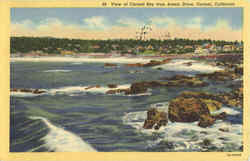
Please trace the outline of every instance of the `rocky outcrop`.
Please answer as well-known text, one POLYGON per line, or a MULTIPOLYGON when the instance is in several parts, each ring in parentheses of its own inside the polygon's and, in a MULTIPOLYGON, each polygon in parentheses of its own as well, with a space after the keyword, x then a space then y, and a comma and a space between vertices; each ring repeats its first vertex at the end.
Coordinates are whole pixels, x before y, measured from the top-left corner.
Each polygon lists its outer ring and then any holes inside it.
POLYGON ((130 64, 126 64, 126 66, 131 67, 151 67, 160 65, 168 63, 172 60, 170 59, 165 59, 161 61, 155 60, 150 60, 150 62, 144 64, 140 63, 130 64))
POLYGON ((105 93, 108 94, 121 94, 121 93, 129 95, 127 94, 130 92, 130 88, 126 88, 128 89, 119 89, 109 90, 105 93))
POLYGON ((115 84, 108 84, 107 86, 110 88, 117 88, 117 85, 115 84))
POLYGON ((46 91, 45 90, 35 89, 28 89, 24 88, 20 89, 14 88, 9 91, 14 92, 22 92, 26 93, 39 94, 46 93, 46 91))
POLYGON ((239 77, 235 73, 231 71, 217 71, 213 73, 202 74, 198 74, 197 77, 201 78, 205 78, 216 81, 222 81, 233 80, 239 77))
POLYGON ((234 107, 241 107, 242 109, 243 105, 243 87, 239 87, 241 88, 235 89, 231 92, 229 93, 220 94, 219 97, 223 103, 223 104, 234 107))
POLYGON ((203 87, 207 85, 207 83, 202 81, 199 79, 195 77, 189 77, 182 75, 179 75, 175 76, 170 78, 169 77, 167 81, 147 81, 137 82, 132 84, 129 89, 123 90, 118 90, 120 89, 107 91, 107 94, 112 94, 124 92, 127 95, 135 94, 139 94, 147 92, 147 91, 150 87, 151 89, 159 87, 182 87, 186 86, 193 87, 203 87))
POLYGON ((102 86, 98 85, 95 85, 87 87, 84 89, 87 90, 94 88, 100 88, 102 86))
POLYGON ((234 67, 224 70, 218 71, 211 73, 199 74, 195 75, 199 78, 205 78, 216 81, 223 81, 232 80, 242 77, 243 73, 243 68, 241 67, 236 67, 238 66, 234 67))
POLYGON ((110 63, 106 63, 105 62, 104 67, 117 67, 117 64, 110 63))
POLYGON ((167 113, 162 111, 157 110, 159 109, 154 108, 150 108, 147 113, 147 118, 144 123, 143 128, 147 129, 151 129, 153 128, 157 130, 160 129, 161 126, 166 126, 168 122, 168 120, 167 113))
POLYGON ((220 109, 222 105, 222 103, 214 99, 216 96, 211 94, 199 92, 183 92, 181 95, 170 101, 168 112, 168 117, 171 122, 187 122, 185 123, 199 121, 198 126, 203 127, 207 127, 213 125, 216 119, 225 119, 226 115, 226 113, 220 114, 215 116, 211 115, 211 112, 220 109))

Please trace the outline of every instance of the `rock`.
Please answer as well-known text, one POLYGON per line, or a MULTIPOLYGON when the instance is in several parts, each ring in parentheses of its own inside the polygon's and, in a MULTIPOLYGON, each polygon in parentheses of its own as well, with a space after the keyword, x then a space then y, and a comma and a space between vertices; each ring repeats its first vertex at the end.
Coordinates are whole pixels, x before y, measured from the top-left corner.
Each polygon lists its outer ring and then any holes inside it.
POLYGON ((172 100, 170 102, 168 110, 168 117, 171 122, 187 122, 185 123, 199 121, 198 126, 203 127, 207 127, 213 125, 217 119, 224 119, 226 118, 226 114, 227 113, 223 112, 217 115, 211 115, 211 112, 218 110, 222 107, 222 103, 216 100, 217 99, 218 99, 216 95, 208 94, 210 93, 184 91, 186 92, 181 93, 179 96, 172 100))
POLYGON ((192 66, 192 62, 188 62, 186 63, 182 63, 187 66, 192 66))
POLYGON ((130 94, 138 94, 147 92, 148 87, 147 83, 141 82, 139 83, 133 83, 130 88, 130 94))
POLYGON ((117 88, 117 85, 115 84, 108 84, 107 86, 110 88, 117 88))
POLYGON ((168 58, 169 59, 165 59, 161 62, 164 64, 168 63, 172 60, 168 58))
POLYGON ((234 89, 232 92, 228 93, 220 94, 219 97, 221 100, 223 104, 234 107, 241 107, 242 109, 243 105, 243 88, 241 87, 237 89, 234 89))
POLYGON ((209 109, 210 112, 213 112, 218 110, 222 107, 222 103, 215 100, 209 99, 201 99, 202 102, 206 104, 208 109, 209 109))
POLYGON ((94 86, 90 86, 86 88, 84 89, 87 90, 94 88, 100 88, 102 86, 98 85, 92 85, 94 86))
POLYGON ((151 60, 149 63, 143 64, 143 67, 151 67, 159 65, 162 65, 164 63, 161 61, 151 60))
POLYGON ((134 63, 136 64, 125 64, 125 66, 130 67, 143 67, 143 64, 139 63, 134 63))
POLYGON ((223 112, 217 115, 211 116, 217 120, 225 120, 227 116, 226 112, 223 112))
POLYGON ((9 91, 13 92, 18 92, 18 89, 14 88, 9 91))
POLYGON ((235 67, 234 72, 236 74, 243 75, 243 67, 235 67))
POLYGON ((158 66, 157 70, 163 70, 163 68, 159 67, 158 66))
POLYGON ((224 70, 218 71, 211 73, 207 73, 199 74, 195 75, 199 78, 205 78, 210 79, 216 81, 222 81, 233 80, 239 78, 243 75, 243 69, 242 67, 232 66, 232 67, 230 66, 229 68, 224 70), (234 70, 231 69, 234 68, 234 70))
POLYGON ((199 78, 195 77, 191 77, 183 75, 176 75, 174 76, 169 78, 167 77, 161 79, 168 80, 168 81, 161 84, 164 84, 166 86, 170 86, 174 87, 185 86, 196 87, 200 87, 207 86, 207 83, 200 80, 199 78))
POLYGON ((105 63, 104 66, 107 67, 117 67, 117 64, 109 63, 105 63))
POLYGON ((199 121, 198 126, 205 128, 213 125, 214 124, 216 119, 214 118, 209 115, 200 115, 200 117, 199 121))
POLYGON ((46 91, 45 90, 33 89, 19 89, 13 88, 15 89, 11 89, 11 92, 21 92, 28 93, 39 94, 46 93, 46 91))
POLYGON ((34 92, 30 89, 21 89, 18 91, 27 93, 31 93, 34 92))
POLYGON ((229 128, 219 128, 220 131, 225 132, 229 132, 229 128))
POLYGON ((150 108, 147 113, 147 118, 144 123, 143 128, 148 129, 152 129, 154 126, 154 129, 158 130, 161 126, 166 126, 168 122, 168 120, 167 113, 162 111, 160 111, 155 108, 150 108))
POLYGON ((204 139, 202 143, 204 146, 210 146, 211 144, 211 140, 207 139, 204 139))
POLYGON ((150 60, 150 62, 144 64, 140 63, 130 64, 125 64, 126 66, 131 67, 151 67, 164 64, 168 63, 172 60, 170 59, 165 59, 162 61, 154 60, 150 60))
POLYGON ((121 89, 109 90, 105 93, 107 94, 118 94, 122 93, 126 94, 129 93, 130 89, 129 88, 127 89, 121 89))
POLYGON ((41 94, 47 92, 45 91, 36 89, 32 92, 35 94, 41 94))
POLYGON ((192 122, 199 121, 201 115, 209 115, 209 110, 204 103, 201 102, 200 99, 194 98, 188 98, 178 97, 170 101, 168 113, 169 115, 169 120, 172 122, 192 122))

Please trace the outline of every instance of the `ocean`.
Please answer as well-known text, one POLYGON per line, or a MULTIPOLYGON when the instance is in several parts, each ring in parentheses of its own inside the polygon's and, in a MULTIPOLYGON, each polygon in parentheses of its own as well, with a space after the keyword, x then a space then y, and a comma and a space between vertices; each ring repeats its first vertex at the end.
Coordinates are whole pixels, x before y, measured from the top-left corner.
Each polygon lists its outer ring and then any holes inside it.
POLYGON ((10 63, 11 72, 10 83, 12 88, 28 88, 45 90, 47 92, 40 94, 36 94, 21 92, 11 92, 10 107, 10 152, 80 152, 89 151, 112 152, 122 151, 126 152, 141 151, 151 152, 156 151, 188 151, 242 151, 242 109, 223 106, 221 110, 227 112, 228 116, 226 121, 217 120, 213 126, 206 128, 197 127, 197 122, 191 123, 173 123, 169 122, 167 126, 162 127, 158 130, 147 130, 142 128, 146 115, 146 111, 151 107, 163 108, 167 110, 169 101, 177 96, 184 91, 204 91, 212 93, 227 92, 231 91, 229 85, 243 80, 239 80, 224 82, 218 82, 208 81, 209 85, 205 87, 192 88, 187 86, 185 87, 164 87, 147 90, 147 92, 139 95, 121 95, 123 94, 109 95, 105 93, 109 90, 107 84, 117 84, 119 88, 126 88, 130 87, 131 83, 143 81, 158 80, 163 77, 170 77, 178 74, 191 75, 207 72, 213 72, 221 69, 196 60, 184 60, 180 59, 161 66, 162 70, 158 70, 156 67, 128 67, 118 63, 118 67, 104 67, 104 63, 100 62, 22 62, 14 61, 10 63), (190 61, 194 62, 192 66, 183 65, 190 61), (218 130, 223 127, 230 130, 227 132, 218 130), (210 145, 204 145, 204 140, 210 140, 210 145), (97 85, 101 88, 86 88, 97 85))

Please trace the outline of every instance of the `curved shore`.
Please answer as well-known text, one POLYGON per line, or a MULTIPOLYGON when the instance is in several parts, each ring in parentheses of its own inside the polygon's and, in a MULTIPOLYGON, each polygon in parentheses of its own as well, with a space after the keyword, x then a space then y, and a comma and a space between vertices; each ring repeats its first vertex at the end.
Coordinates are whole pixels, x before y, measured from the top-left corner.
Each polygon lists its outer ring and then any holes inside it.
POLYGON ((114 63, 146 63, 153 59, 147 58, 148 59, 144 58, 138 57, 133 58, 127 57, 121 57, 103 58, 99 58, 81 57, 14 57, 16 58, 11 58, 10 61, 19 62, 92 62, 107 63, 105 62, 114 63))

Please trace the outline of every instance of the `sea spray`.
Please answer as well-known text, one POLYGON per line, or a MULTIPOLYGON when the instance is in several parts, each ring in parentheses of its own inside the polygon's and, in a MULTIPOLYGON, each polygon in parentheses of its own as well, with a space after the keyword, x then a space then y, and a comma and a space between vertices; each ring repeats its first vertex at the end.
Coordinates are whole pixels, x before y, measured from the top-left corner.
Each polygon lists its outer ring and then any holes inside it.
POLYGON ((44 147, 46 147, 49 151, 64 152, 96 152, 96 150, 87 143, 83 141, 80 137, 72 133, 61 128, 57 127, 51 123, 45 118, 41 117, 33 116, 29 118, 35 120, 42 120, 46 125, 49 129, 49 133, 44 137, 41 139, 46 142, 45 143, 44 147))
POLYGON ((169 63, 153 67, 155 69, 160 67, 165 70, 174 71, 191 72, 209 73, 215 72, 216 71, 223 70, 223 68, 215 66, 210 65, 205 63, 206 62, 201 62, 193 60, 186 60, 180 59, 178 60, 173 60, 169 63))
MULTIPOLYGON (((45 92, 41 94, 37 94, 28 92, 11 92, 11 96, 18 97, 33 97, 45 95, 53 95, 51 96, 58 95, 68 95, 72 97, 75 96, 84 95, 88 93, 95 94, 106 94, 108 90, 122 89, 126 89, 130 88, 131 85, 129 84, 125 84, 123 85, 119 85, 115 88, 110 88, 107 86, 91 86, 93 85, 87 86, 67 86, 58 88, 50 89, 39 89, 44 91, 46 91, 45 92)), ((148 92, 138 94, 128 95, 123 94, 125 93, 110 94, 108 95, 126 96, 130 97, 141 96, 148 96, 152 94, 149 89, 148 92)))
MULTIPOLYGON (((155 140, 148 141, 148 148, 154 149, 158 147, 160 143, 164 142, 168 142, 172 144, 171 149, 165 149, 165 151, 208 151, 208 149, 212 147, 220 150, 227 151, 227 147, 232 147, 235 149, 230 149, 229 150, 239 151, 242 145, 242 124, 238 124, 232 123, 228 120, 223 121, 218 119, 213 126, 206 128, 202 128, 198 126, 198 122, 188 123, 174 122, 168 121, 167 126, 162 126, 159 130, 149 129, 144 129, 143 126, 145 120, 147 116, 147 111, 138 111, 134 112, 126 113, 123 118, 123 123, 131 126, 141 132, 148 135, 154 135, 157 133, 160 137, 155 140), (209 146, 204 146, 204 140, 209 140, 210 144, 209 146)), ((220 111, 227 112, 228 116, 233 117, 237 117, 242 111, 227 107, 223 106, 220 111)), ((164 111, 168 109, 168 102, 162 103, 152 104, 150 107, 158 108, 164 111)))

